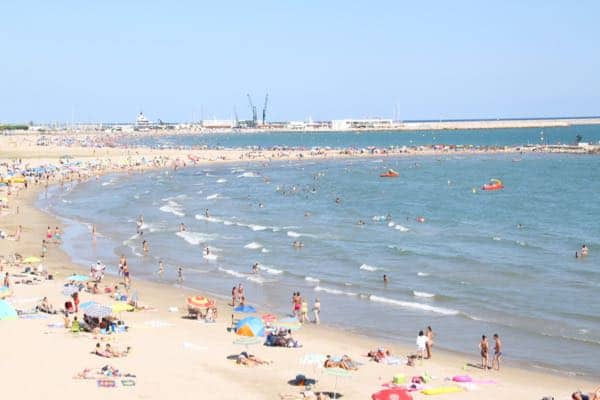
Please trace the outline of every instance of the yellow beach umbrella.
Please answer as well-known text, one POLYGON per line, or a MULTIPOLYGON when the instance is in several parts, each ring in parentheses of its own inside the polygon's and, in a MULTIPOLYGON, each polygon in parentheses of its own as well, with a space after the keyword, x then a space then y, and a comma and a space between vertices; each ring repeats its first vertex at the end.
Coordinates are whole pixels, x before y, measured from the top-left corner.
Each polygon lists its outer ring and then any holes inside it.
POLYGON ((38 263, 42 261, 41 260, 39 257, 33 256, 28 256, 30 257, 26 257, 23 261, 23 263, 30 264, 38 263))

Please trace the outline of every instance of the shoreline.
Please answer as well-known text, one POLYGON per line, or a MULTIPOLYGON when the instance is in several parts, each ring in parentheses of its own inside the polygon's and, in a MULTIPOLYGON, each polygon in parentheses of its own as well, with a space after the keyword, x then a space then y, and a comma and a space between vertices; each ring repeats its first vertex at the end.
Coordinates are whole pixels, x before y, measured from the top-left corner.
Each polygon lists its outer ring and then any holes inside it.
MULTIPOLYGON (((404 352, 409 353, 411 348, 412 339, 407 337, 400 337, 392 339, 383 335, 377 335, 375 331, 369 331, 363 328, 357 328, 353 326, 338 325, 324 322, 321 326, 328 329, 333 333, 339 334, 351 329, 355 335, 373 343, 378 341, 383 342, 392 346, 402 348, 404 352)), ((580 377, 584 379, 600 379, 600 373, 574 371, 563 369, 555 365, 521 359, 513 359, 508 362, 509 367, 525 371, 532 367, 538 370, 543 374, 547 373, 554 376, 565 377, 580 377)), ((436 353, 440 352, 449 358, 454 360, 459 359, 473 359, 476 352, 470 353, 441 346, 437 349, 436 353)), ((198 290, 203 293, 215 298, 220 299, 223 304, 226 304, 228 300, 227 294, 213 292, 203 288, 195 289, 184 285, 184 289, 188 291, 198 290)), ((147 275, 137 279, 149 283, 174 289, 169 282, 161 282, 157 279, 152 278, 147 275)), ((61 220, 68 218, 41 209, 39 210, 55 219, 61 220)), ((70 220, 72 223, 84 226, 89 226, 93 223, 83 220, 70 220)), ((70 258, 72 263, 76 265, 81 269, 80 273, 86 273, 86 267, 72 260, 70 255, 65 252, 70 258)), ((250 301, 249 303, 258 309, 267 312, 263 304, 250 301)), ((106 174, 122 176, 127 173, 121 171, 111 171, 106 174)), ((190 165, 183 168, 200 168, 210 164, 200 164, 198 165, 190 165)), ((127 179, 135 178, 132 174, 128 174, 127 179)), ((423 155, 418 156, 432 157, 433 154, 423 155)), ((137 171, 137 174, 143 174, 145 171, 137 171)), ((118 277, 114 274, 112 274, 113 279, 118 277)), ((239 161, 231 160, 231 164, 239 161)), ((275 163, 285 161, 274 161, 275 163)), ((232 282, 236 279, 232 277, 232 282)))
MULTIPOLYGON (((229 388, 232 392, 219 398, 238 398, 241 391, 248 394, 247 398, 276 398, 279 392, 297 392, 297 389, 285 383, 286 378, 291 379, 299 372, 318 376, 320 390, 332 389, 333 380, 316 372, 312 367, 303 367, 297 362, 301 355, 316 351, 331 352, 336 354, 347 353, 364 363, 349 382, 344 379, 337 388, 349 399, 364 398, 381 388, 381 383, 390 381, 393 374, 402 371, 408 376, 428 372, 435 377, 436 386, 443 385, 443 377, 463 374, 465 362, 478 363, 476 355, 455 354, 447 350, 435 350, 434 359, 416 367, 381 365, 366 361, 360 356, 370 349, 380 347, 378 340, 359 334, 348 334, 332 327, 307 326, 296 334, 306 347, 300 350, 257 347, 250 349, 255 353, 273 359, 279 367, 287 367, 288 371, 271 367, 247 369, 223 360, 228 353, 239 352, 240 348, 230 344, 235 337, 221 329, 227 326, 228 312, 222 312, 218 323, 211 327, 181 319, 181 313, 168 313, 170 305, 183 306, 186 292, 166 284, 139 280, 134 278, 134 287, 141 292, 143 302, 152 304, 157 308, 156 312, 125 313, 124 319, 132 322, 134 330, 126 335, 133 336, 135 351, 133 355, 118 362, 142 375, 135 390, 140 397, 168 397, 168 388, 161 389, 152 380, 164 380, 179 388, 186 399, 200 389, 218 384, 229 388), (198 343, 214 342, 207 350, 197 343, 197 354, 210 359, 197 368, 197 357, 188 357, 193 348, 170 347, 172 340, 162 341, 149 335, 149 328, 144 325, 144 317, 164 320, 173 324, 171 339, 195 337, 198 343), (197 374, 185 376, 166 374, 148 363, 147 352, 155 356, 157 351, 164 364, 172 354, 182 368, 195 368, 197 374), (347 340, 341 343, 339 338, 342 333, 347 340), (232 383, 230 378, 233 373, 238 379, 232 383), (166 353, 159 351, 163 347, 167 348, 166 353)), ((478 378, 489 377, 501 380, 498 385, 481 387, 479 392, 464 392, 461 398, 474 399, 485 393, 493 398, 531 398, 533 393, 539 397, 552 393, 567 397, 574 389, 594 387, 593 376, 573 377, 523 369, 510 363, 499 372, 485 372, 469 366, 466 372, 478 378)), ((67 351, 67 363, 49 375, 78 391, 83 386, 82 382, 70 379, 79 367, 103 363, 82 350, 92 348, 94 341, 74 339, 68 335, 53 334, 43 335, 44 320, 6 322, 11 328, 0 330, 0 339, 6 341, 15 334, 48 344, 45 338, 57 339, 56 348, 45 347, 43 351, 48 358, 55 359, 67 351)), ((57 217, 36 208, 35 203, 44 188, 40 185, 20 193, 17 203, 20 207, 20 214, 26 221, 21 242, 0 241, 0 254, 5 255, 16 250, 28 254, 36 253, 47 226, 56 226, 57 217)), ((46 265, 50 271, 59 273, 58 279, 34 286, 17 286, 15 297, 48 294, 55 305, 59 304, 58 289, 63 277, 72 272, 85 272, 85 267, 74 265, 69 256, 59 248, 52 248, 46 265)), ((8 359, 14 363, 0 368, 5 376, 22 375, 6 386, 9 392, 20 393, 26 368, 31 368, 22 353, 30 350, 16 347, 7 349, 8 359)), ((0 227, 12 231, 20 219, 14 214, 0 218, 0 227)), ((400 357, 413 352, 407 346, 385 343, 400 357)), ((91 389, 91 398, 105 398, 102 389, 91 389)), ((219 302, 219 310, 228 310, 227 306, 219 302)), ((127 172, 116 170, 106 170, 98 173, 127 172)), ((34 388, 28 388, 29 394, 37 393, 34 388)), ((449 395, 438 398, 453 398, 449 395)), ((48 389, 40 386, 39 391, 48 389)))

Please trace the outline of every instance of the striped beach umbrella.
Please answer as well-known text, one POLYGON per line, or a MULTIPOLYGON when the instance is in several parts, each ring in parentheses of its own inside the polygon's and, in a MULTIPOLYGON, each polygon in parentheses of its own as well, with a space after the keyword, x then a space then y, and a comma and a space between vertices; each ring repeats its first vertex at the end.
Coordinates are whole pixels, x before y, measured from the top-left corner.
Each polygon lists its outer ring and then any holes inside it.
POLYGON ((300 329, 302 325, 301 324, 298 320, 299 319, 291 317, 288 317, 284 318, 280 319, 282 320, 277 321, 273 324, 276 328, 281 329, 288 329, 292 331, 295 331, 300 329))
POLYGON ((263 320, 255 317, 248 317, 239 321, 236 326, 236 334, 242 336, 253 337, 264 336, 265 332, 263 320))
POLYGON ((0 320, 16 320, 18 317, 17 313, 13 306, 11 304, 4 300, 0 300, 0 320))
POLYGON ((371 397, 372 400, 413 400, 413 397, 409 394, 405 388, 395 387, 397 388, 393 388, 385 389, 373 394, 371 397))
POLYGON ((186 299, 186 304, 192 307, 203 308, 209 308, 214 307, 215 303, 215 301, 204 296, 199 295, 195 296, 191 296, 186 299))

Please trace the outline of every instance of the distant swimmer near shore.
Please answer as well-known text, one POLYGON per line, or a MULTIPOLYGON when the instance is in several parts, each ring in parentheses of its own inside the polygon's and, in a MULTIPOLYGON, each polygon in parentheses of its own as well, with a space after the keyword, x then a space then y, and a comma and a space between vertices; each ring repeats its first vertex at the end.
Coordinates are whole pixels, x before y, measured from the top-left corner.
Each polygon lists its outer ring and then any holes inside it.
POLYGON ((586 245, 587 244, 583 244, 581 248, 581 256, 584 257, 588 255, 588 249, 586 245))

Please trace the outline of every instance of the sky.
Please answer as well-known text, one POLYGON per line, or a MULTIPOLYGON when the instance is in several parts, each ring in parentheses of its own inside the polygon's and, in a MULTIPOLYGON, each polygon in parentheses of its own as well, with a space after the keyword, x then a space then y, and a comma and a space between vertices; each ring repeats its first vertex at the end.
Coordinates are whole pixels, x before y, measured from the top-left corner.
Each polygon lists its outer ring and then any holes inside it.
POLYGON ((265 94, 269 93, 268 121, 378 117, 407 120, 574 116, 600 116, 600 1, 405 1, 319 0, 285 1, 152 1, 119 0, 87 1, 19 1, 0 1, 0 122, 131 122, 141 110, 150 120, 179 121, 232 117, 235 110, 241 120, 252 116, 246 95, 250 93, 260 115, 265 94))

